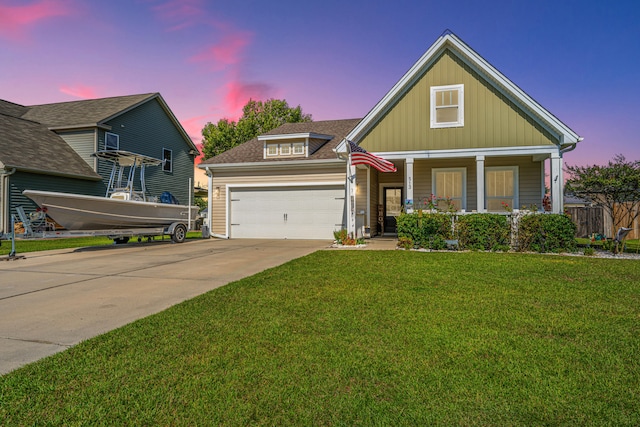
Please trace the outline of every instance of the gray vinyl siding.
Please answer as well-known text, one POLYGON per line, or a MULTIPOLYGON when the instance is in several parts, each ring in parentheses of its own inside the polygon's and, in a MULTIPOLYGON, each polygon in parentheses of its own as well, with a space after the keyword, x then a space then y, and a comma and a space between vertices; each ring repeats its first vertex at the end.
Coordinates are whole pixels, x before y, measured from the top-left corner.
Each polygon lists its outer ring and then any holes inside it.
MULTIPOLYGON (((163 147, 172 151, 173 164, 171 172, 164 172, 161 166, 148 168, 145 173, 146 177, 147 191, 150 196, 159 196, 165 191, 169 191, 183 204, 187 204, 189 199, 189 193, 193 191, 193 171, 194 165, 193 156, 189 154, 190 149, 181 134, 162 107, 155 99, 137 107, 113 119, 107 123, 112 128, 109 132, 119 135, 119 149, 162 159, 163 147), (189 177, 192 181, 190 188, 189 184, 189 177)), ((98 172, 107 183, 112 166, 109 162, 99 161, 98 172)), ((104 149, 105 132, 101 130, 98 135, 98 149, 104 149)))
POLYGON ((37 205, 21 193, 25 190, 34 190, 93 195, 104 195, 105 188, 104 183, 97 181, 86 180, 39 174, 22 172, 19 171, 9 177, 9 200, 11 207, 11 214, 16 214, 15 206, 23 206, 26 212, 30 212, 36 209, 37 205))
POLYGON ((92 169, 96 170, 96 162, 95 158, 90 156, 96 151, 96 130, 90 129, 92 130, 87 130, 68 132, 59 133, 59 136, 86 162, 92 169))

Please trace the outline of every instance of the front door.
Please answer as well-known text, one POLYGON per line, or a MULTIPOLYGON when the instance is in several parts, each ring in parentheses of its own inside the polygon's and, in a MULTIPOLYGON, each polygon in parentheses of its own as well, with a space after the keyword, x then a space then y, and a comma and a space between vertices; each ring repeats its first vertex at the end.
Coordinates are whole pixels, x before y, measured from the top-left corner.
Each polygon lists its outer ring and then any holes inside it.
POLYGON ((402 208, 402 187, 388 187, 384 189, 384 233, 397 233, 397 229, 396 218, 400 215, 402 208))

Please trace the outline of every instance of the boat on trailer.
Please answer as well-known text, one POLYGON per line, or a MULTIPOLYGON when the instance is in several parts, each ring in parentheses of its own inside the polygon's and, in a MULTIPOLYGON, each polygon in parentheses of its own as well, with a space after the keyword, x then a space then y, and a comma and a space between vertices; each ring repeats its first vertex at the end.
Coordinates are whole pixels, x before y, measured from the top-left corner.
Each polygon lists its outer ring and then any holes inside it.
MULTIPOLYGON (((148 197, 145 181, 145 169, 150 166, 158 166, 162 164, 162 160, 143 155, 121 150, 103 150, 93 154, 96 158, 112 162, 112 169, 105 197, 67 193, 32 190, 26 190, 22 193, 32 200, 51 218, 59 225, 70 231, 93 231, 95 236, 95 231, 103 231, 106 236, 108 231, 135 229, 142 232, 149 230, 149 235, 158 234, 158 230, 166 230, 166 234, 171 234, 174 240, 183 240, 187 230, 195 219, 199 208, 195 206, 177 204, 173 196, 166 192, 159 197, 148 197), (137 173, 139 185, 134 185, 137 173), (174 239, 176 233, 180 236, 174 239)), ((114 231, 113 236, 120 236, 127 233, 114 231)))

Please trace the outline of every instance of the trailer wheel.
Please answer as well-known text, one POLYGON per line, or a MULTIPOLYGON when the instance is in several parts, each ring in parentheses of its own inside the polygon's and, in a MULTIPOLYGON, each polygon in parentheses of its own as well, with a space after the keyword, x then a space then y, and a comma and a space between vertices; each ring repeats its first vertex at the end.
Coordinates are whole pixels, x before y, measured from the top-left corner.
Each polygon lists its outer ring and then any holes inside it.
POLYGON ((113 239, 115 243, 116 244, 125 244, 129 241, 129 237, 125 236, 123 237, 118 237, 113 239))
POLYGON ((185 225, 183 224, 177 224, 174 229, 173 233, 171 236, 172 241, 176 243, 182 243, 186 239, 187 229, 185 225))

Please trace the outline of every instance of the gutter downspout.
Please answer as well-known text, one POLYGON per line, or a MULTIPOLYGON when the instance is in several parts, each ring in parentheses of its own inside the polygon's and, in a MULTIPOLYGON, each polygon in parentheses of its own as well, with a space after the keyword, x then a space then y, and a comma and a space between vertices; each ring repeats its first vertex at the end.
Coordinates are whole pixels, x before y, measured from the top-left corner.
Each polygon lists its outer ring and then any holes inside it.
POLYGON ((16 172, 16 168, 12 168, 11 171, 4 171, 0 173, 0 233, 1 235, 8 226, 7 220, 10 216, 10 205, 8 202, 8 177, 12 175, 16 172))
MULTIPOLYGON (((212 219, 213 213, 212 209, 213 205, 213 183, 212 181, 213 177, 213 173, 208 165, 205 168, 206 174, 208 178, 208 192, 207 209, 208 213, 207 218, 207 225, 209 229, 210 235, 211 236, 216 238, 229 239, 229 236, 227 235, 216 234, 212 232, 212 219)), ((229 221, 226 217, 225 222, 229 221)))

